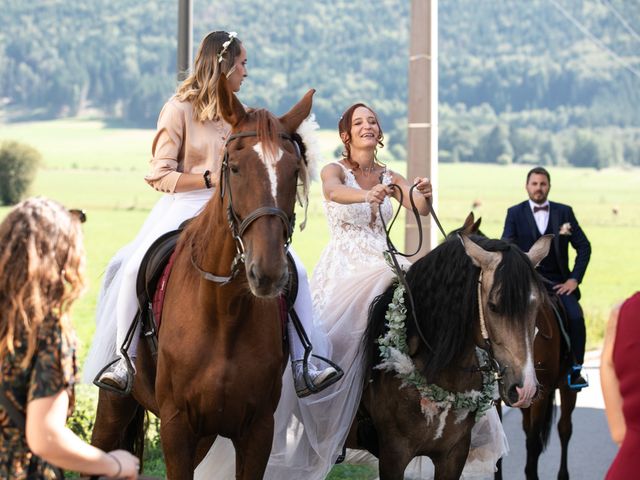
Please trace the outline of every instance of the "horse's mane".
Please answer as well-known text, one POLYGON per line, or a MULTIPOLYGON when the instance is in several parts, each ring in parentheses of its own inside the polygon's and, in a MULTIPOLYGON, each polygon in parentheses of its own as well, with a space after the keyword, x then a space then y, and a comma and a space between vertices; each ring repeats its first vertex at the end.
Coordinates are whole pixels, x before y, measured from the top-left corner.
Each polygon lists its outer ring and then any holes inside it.
MULTIPOLYGON (((472 340, 473 328, 478 315, 477 283, 480 269, 474 266, 467 254, 459 237, 451 237, 411 266, 405 277, 412 292, 417 316, 420 328, 433 350, 426 348, 421 349, 421 359, 426 368, 422 373, 430 379, 459 359, 472 340)), ((496 306, 498 312, 513 318, 521 318, 528 305, 532 284, 540 283, 531 264, 517 247, 502 240, 492 240, 472 234, 471 239, 487 251, 503 252, 503 259, 496 271, 493 290, 500 289, 499 301, 496 306)), ((377 339, 386 331, 385 313, 393 295, 395 284, 375 299, 370 308, 368 328, 364 338, 364 344, 367 372, 379 362, 377 339)), ((416 336, 417 331, 409 311, 407 314, 407 337, 416 336)), ((405 306, 411 308, 405 295, 405 306)))

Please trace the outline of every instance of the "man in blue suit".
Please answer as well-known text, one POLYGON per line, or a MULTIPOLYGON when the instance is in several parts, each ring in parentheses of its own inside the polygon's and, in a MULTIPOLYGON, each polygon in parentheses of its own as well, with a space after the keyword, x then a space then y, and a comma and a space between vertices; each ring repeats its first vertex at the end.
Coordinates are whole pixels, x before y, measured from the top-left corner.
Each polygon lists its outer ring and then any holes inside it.
POLYGON ((526 187, 529 199, 508 209, 502 238, 515 244, 523 251, 528 251, 538 238, 545 234, 554 234, 553 246, 548 255, 539 265, 537 270, 548 282, 547 287, 558 294, 565 308, 569 321, 569 335, 575 363, 568 375, 569 386, 577 391, 589 385, 580 372, 584 359, 586 332, 583 312, 578 302, 580 295, 578 287, 584 277, 591 254, 590 242, 580 227, 570 206, 553 202, 549 202, 547 198, 550 190, 550 176, 547 170, 538 166, 528 172, 526 187), (576 250, 576 256, 573 269, 569 270, 568 244, 576 250))

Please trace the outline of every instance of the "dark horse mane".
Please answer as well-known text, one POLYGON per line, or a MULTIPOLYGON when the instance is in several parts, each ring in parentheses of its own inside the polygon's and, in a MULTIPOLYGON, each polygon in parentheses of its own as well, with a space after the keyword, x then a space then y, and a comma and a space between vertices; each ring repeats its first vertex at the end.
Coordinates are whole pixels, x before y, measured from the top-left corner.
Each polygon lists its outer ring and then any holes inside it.
MULTIPOLYGON (((219 233, 221 227, 228 231, 226 220, 226 212, 223 216, 224 220, 222 225, 210 221, 208 213, 215 208, 221 208, 224 201, 219 194, 219 187, 216 185, 216 190, 201 213, 192 220, 185 228, 178 248, 184 248, 185 245, 193 245, 194 254, 194 259, 200 261, 204 256, 210 238, 219 233)), ((256 121, 257 142, 262 142, 262 145, 266 152, 275 153, 278 149, 279 144, 278 137, 279 128, 277 119, 268 111, 264 109, 247 109, 247 115, 250 121, 256 121)), ((235 141, 244 141, 242 138, 235 141)))
MULTIPOLYGON (((423 373, 427 379, 433 379, 438 373, 451 366, 464 352, 472 340, 475 322, 478 317, 477 283, 480 271, 472 262, 458 236, 453 236, 413 264, 405 275, 413 296, 418 322, 423 333, 433 350, 422 348, 420 354, 426 369, 423 373)), ((468 237, 485 250, 503 253, 503 258, 495 273, 491 297, 496 299, 495 311, 513 318, 522 318, 529 302, 532 285, 540 283, 528 258, 518 247, 504 241, 472 235, 468 237), (498 288, 500 295, 493 295, 498 288)), ((365 370, 369 375, 372 368, 380 362, 377 340, 387 329, 385 315, 395 288, 395 283, 373 301, 369 311, 369 322, 364 338, 365 370)), ((418 334, 409 310, 406 321, 408 339, 418 334)), ((409 303, 405 295, 405 306, 409 309, 409 303)))

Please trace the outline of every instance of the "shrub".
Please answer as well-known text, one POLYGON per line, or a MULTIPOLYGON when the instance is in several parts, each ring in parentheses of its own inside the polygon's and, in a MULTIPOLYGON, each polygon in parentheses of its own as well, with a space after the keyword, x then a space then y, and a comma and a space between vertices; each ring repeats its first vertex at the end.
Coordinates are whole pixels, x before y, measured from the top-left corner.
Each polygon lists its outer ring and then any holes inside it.
POLYGON ((37 169, 41 160, 41 155, 37 150, 28 145, 13 141, 5 141, 0 146, 0 205, 12 205, 18 203, 26 194, 35 177, 37 169))

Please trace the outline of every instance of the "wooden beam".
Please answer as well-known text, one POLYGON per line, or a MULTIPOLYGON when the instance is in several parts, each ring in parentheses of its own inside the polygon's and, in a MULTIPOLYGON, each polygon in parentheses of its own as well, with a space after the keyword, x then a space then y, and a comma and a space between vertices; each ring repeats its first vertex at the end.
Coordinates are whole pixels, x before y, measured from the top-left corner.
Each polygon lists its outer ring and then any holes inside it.
MULTIPOLYGON (((434 187, 433 206, 437 213, 438 171, 437 165, 438 101, 437 89, 438 81, 437 48, 438 34, 437 12, 438 4, 437 0, 412 0, 411 9, 411 21, 409 63, 408 128, 408 154, 407 177, 410 183, 416 177, 429 177, 434 187)), ((435 224, 423 218, 423 228, 424 242, 418 255, 412 258, 415 260, 435 247, 437 238, 435 224)), ((407 214, 405 233, 405 250, 414 251, 418 244, 417 225, 411 214, 407 214)))

